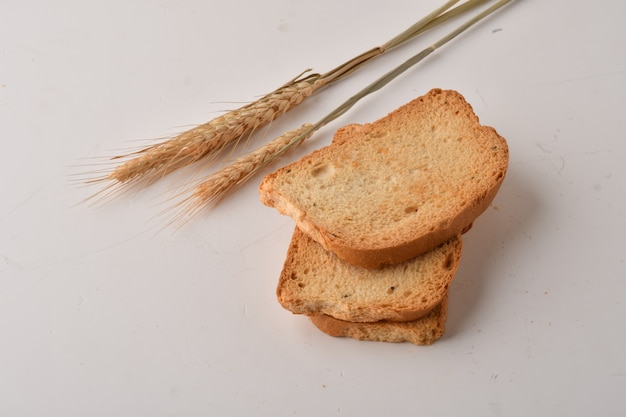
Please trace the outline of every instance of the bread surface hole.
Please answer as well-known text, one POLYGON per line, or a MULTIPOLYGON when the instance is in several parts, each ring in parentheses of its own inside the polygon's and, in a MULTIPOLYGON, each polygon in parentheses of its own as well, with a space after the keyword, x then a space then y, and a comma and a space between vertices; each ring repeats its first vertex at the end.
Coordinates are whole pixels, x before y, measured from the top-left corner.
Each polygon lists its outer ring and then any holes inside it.
POLYGON ((312 168, 311 172, 311 176, 317 179, 325 179, 330 177, 334 175, 335 171, 335 169, 333 165, 329 164, 322 164, 316 166, 312 168))
POLYGON ((450 270, 452 267, 454 262, 454 258, 453 254, 449 254, 446 258, 444 262, 444 267, 446 270, 450 270))

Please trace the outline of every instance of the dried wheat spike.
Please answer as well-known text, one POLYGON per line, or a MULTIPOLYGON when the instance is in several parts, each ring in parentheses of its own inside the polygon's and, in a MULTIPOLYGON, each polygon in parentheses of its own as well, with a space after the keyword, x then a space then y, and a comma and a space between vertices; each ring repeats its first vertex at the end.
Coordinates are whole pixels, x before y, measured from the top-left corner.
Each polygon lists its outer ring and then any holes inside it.
MULTIPOLYGON (((301 102, 326 83, 315 74, 300 80, 294 80, 254 102, 224 114, 206 123, 189 130, 170 140, 149 147, 129 155, 134 157, 115 168, 105 179, 122 184, 144 179, 149 183, 159 179, 177 169, 218 153, 226 146, 253 132, 257 129, 271 122, 301 102)), ((120 156, 113 159, 125 158, 120 156)))
POLYGON ((300 128, 289 131, 278 137, 252 152, 237 159, 231 164, 224 167, 208 177, 196 186, 192 194, 179 204, 185 206, 180 218, 190 218, 202 209, 207 208, 216 203, 227 194, 230 190, 244 182, 249 178, 255 175, 258 171, 291 148, 297 145, 312 135, 316 129, 310 124, 304 124, 300 128))

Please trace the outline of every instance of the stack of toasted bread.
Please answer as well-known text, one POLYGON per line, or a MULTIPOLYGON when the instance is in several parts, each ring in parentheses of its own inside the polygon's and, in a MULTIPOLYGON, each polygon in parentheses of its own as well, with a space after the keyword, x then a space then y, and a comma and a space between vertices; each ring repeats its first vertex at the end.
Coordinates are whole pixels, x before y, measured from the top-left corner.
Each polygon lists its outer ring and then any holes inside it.
POLYGON ((351 337, 356 339, 431 344, 443 335, 447 318, 448 290, 461 258, 462 236, 491 203, 504 179, 508 164, 508 148, 505 140, 493 128, 481 125, 472 108, 458 92, 435 89, 370 124, 345 126, 337 131, 332 143, 265 177, 260 186, 260 201, 295 219, 296 226, 278 284, 277 297, 282 306, 293 313, 308 315, 319 329, 330 335, 351 337))

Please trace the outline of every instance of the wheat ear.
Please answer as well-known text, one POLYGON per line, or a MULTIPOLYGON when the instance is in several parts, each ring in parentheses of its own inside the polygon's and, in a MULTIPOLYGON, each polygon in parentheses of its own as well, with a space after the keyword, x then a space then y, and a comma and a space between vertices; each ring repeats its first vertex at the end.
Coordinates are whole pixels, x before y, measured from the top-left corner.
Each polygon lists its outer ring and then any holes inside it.
POLYGON ((232 189, 241 184, 289 148, 295 141, 300 142, 312 135, 316 128, 310 124, 304 124, 300 128, 289 131, 274 139, 252 152, 237 159, 232 163, 221 169, 202 181, 194 190, 193 194, 178 204, 184 205, 185 209, 180 219, 189 218, 205 207, 215 204, 232 189))
POLYGON ((114 161, 127 159, 105 176, 88 181, 88 183, 110 182, 110 186, 101 191, 107 191, 111 186, 135 184, 139 182, 149 184, 182 167, 217 154, 228 145, 241 139, 285 113, 324 86, 339 80, 356 70, 372 59, 428 30, 489 0, 471 0, 451 10, 445 12, 460 0, 450 0, 383 45, 367 51, 324 74, 311 74, 305 77, 297 77, 273 92, 250 104, 224 114, 206 123, 186 131, 171 139, 148 147, 133 153, 112 157, 114 161))
MULTIPOLYGON (((324 81, 315 73, 303 79, 296 79, 258 100, 240 108, 224 114, 208 122, 185 132, 170 140, 149 147, 131 155, 136 157, 127 161, 113 170, 106 179, 124 183, 135 181, 141 178, 150 182, 160 178, 183 166, 193 163, 210 155, 214 155, 236 139, 244 137, 248 134, 274 120, 291 109, 324 85, 324 81)), ((124 158, 120 156, 113 159, 124 158)))
POLYGON ((204 208, 209 208, 216 202, 222 199, 226 193, 255 175, 260 169, 274 161, 278 157, 295 147, 311 136, 319 129, 345 113, 364 97, 380 89, 404 72, 481 20, 513 0, 501 0, 458 27, 447 35, 382 76, 350 98, 316 123, 311 125, 304 125, 299 129, 287 133, 275 139, 251 154, 242 157, 208 177, 197 186, 194 193, 186 200, 187 208, 183 216, 192 216, 204 208))

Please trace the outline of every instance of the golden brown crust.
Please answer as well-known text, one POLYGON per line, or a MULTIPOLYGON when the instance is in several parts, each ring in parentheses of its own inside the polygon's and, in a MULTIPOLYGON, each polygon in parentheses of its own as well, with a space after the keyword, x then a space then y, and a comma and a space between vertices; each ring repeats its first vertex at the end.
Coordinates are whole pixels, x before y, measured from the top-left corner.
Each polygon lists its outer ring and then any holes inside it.
POLYGON ((419 345, 430 345, 439 339, 444 334, 447 318, 448 296, 447 293, 443 300, 428 314, 417 320, 406 322, 392 322, 382 321, 370 323, 357 323, 340 320, 327 315, 309 316, 314 325, 323 332, 333 337, 349 337, 359 340, 378 341, 396 343, 407 342, 419 345))
POLYGON ((259 189, 262 202, 293 218, 300 229, 345 261, 366 268, 378 268, 407 260, 426 252, 455 236, 465 232, 476 218, 485 211, 497 193, 504 179, 508 165, 508 148, 505 140, 491 127, 481 126, 471 107, 458 92, 435 89, 427 94, 403 106, 381 119, 367 125, 349 125, 337 131, 333 143, 265 177, 259 189))
POLYGON ((354 322, 373 322, 383 320, 403 322, 415 320, 430 312, 444 297, 460 263, 462 248, 462 241, 460 237, 455 237, 429 252, 407 261, 380 269, 372 270, 359 267, 340 260, 335 254, 327 250, 299 229, 295 228, 276 291, 278 301, 286 309, 295 314, 327 314, 339 319, 354 322))

